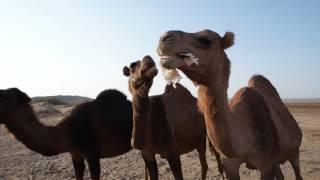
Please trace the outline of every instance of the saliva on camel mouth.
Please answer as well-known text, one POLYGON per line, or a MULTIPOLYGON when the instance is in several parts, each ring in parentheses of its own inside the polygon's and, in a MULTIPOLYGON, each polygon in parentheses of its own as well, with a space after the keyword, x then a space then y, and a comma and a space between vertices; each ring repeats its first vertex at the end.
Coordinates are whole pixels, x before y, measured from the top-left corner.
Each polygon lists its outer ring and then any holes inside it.
POLYGON ((178 70, 177 72, 177 68, 182 68, 186 66, 191 66, 192 64, 199 65, 198 59, 193 53, 187 52, 189 53, 179 53, 173 56, 160 56, 160 63, 163 71, 163 75, 168 84, 173 84, 174 87, 176 87, 176 83, 180 83, 179 82, 181 79, 181 75, 180 77, 178 70))
POLYGON ((191 66, 192 64, 199 65, 199 60, 193 53, 189 52, 181 52, 183 53, 178 53, 174 55, 170 56, 162 55, 160 55, 160 60, 161 58, 160 64, 165 68, 170 69, 177 68, 184 65, 191 66))

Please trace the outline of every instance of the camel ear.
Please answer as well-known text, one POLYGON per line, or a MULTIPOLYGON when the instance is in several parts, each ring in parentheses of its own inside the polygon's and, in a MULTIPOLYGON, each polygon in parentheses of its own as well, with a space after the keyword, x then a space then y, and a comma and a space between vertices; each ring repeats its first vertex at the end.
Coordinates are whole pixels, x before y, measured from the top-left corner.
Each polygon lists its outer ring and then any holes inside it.
POLYGON ((130 74, 130 70, 126 65, 123 69, 123 74, 128 77, 130 74))
POLYGON ((31 98, 25 93, 21 91, 17 88, 12 88, 8 90, 16 97, 16 99, 18 104, 20 104, 29 103, 31 100, 31 98))
POLYGON ((224 36, 223 36, 221 40, 222 48, 225 49, 229 48, 230 47, 234 44, 234 33, 230 32, 226 32, 224 36))

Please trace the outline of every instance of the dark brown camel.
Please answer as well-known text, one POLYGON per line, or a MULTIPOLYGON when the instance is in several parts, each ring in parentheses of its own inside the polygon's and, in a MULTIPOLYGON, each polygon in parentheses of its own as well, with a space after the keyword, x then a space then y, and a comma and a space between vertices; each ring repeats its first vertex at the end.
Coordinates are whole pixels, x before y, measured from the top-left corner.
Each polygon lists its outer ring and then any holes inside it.
MULTIPOLYGON (((175 179, 183 179, 181 168, 180 154, 185 154, 195 149, 199 152, 199 156, 202 169, 202 179, 205 179, 208 168, 205 155, 206 147, 206 132, 203 115, 198 110, 196 100, 186 88, 179 84, 174 89, 172 85, 167 85, 165 92, 161 95, 153 96, 148 95, 153 82, 153 78, 158 74, 154 62, 150 56, 145 56, 142 61, 138 61, 131 64, 130 68, 126 67, 123 68, 124 75, 129 77, 129 90, 132 95, 133 119, 133 126, 132 139, 131 143, 134 148, 140 150, 147 167, 149 175, 152 180, 158 179, 158 172, 157 163, 155 158, 155 154, 159 154, 168 161, 175 179)), ((220 162, 218 153, 216 159, 220 162)), ((222 170, 221 164, 218 165, 222 170)))
POLYGON ((84 160, 87 160, 89 167, 91 179, 99 179, 100 175, 100 158, 111 157, 117 156, 125 153, 132 149, 130 143, 132 128, 132 111, 131 102, 127 100, 125 95, 115 90, 106 90, 100 93, 94 101, 84 103, 78 106, 72 111, 70 115, 65 118, 56 126, 46 126, 40 123, 29 103, 31 100, 27 95, 16 88, 4 90, 0 90, 0 124, 4 124, 15 137, 29 148, 34 151, 46 156, 58 155, 59 153, 70 152, 77 180, 83 179, 84 171, 85 167, 84 160))

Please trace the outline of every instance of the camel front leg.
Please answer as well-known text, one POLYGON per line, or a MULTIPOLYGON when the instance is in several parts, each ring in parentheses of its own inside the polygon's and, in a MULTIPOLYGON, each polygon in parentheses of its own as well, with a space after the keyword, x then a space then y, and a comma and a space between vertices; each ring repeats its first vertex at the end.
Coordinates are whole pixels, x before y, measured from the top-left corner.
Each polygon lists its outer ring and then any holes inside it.
POLYGON ((148 179, 148 176, 147 175, 149 174, 150 179, 153 180, 158 180, 158 168, 156 160, 155 155, 154 153, 145 152, 141 152, 142 157, 145 163, 145 167, 146 167, 148 173, 146 173, 145 174, 145 179, 148 179))
POLYGON ((223 179, 225 179, 224 174, 222 159, 221 159, 220 155, 214 147, 212 143, 211 144, 210 139, 208 139, 209 143, 209 148, 211 152, 211 154, 215 155, 216 160, 218 168, 218 170, 223 179))
POLYGON ((83 159, 82 157, 77 155, 71 154, 72 161, 75 173, 76 180, 83 180, 85 167, 84 161, 84 157, 83 159))
POLYGON ((100 178, 100 160, 97 156, 94 156, 87 158, 88 166, 89 166, 90 174, 92 180, 99 180, 100 178))
POLYGON ((183 176, 181 168, 181 162, 180 157, 178 153, 176 153, 169 155, 167 158, 167 160, 172 171, 173 175, 175 179, 176 180, 183 180, 183 176))
POLYGON ((276 176, 277 166, 280 166, 278 165, 274 165, 274 166, 268 169, 264 169, 260 170, 261 174, 261 180, 274 180, 276 176))
POLYGON ((299 150, 296 155, 291 159, 290 158, 290 162, 294 170, 295 176, 296 176, 296 180, 303 180, 302 176, 301 175, 300 169, 299 156, 299 152, 300 154, 299 150))
POLYGON ((206 157, 206 138, 204 138, 204 142, 200 144, 200 145, 197 149, 199 156, 201 166, 202 174, 202 180, 205 180, 206 178, 207 173, 208 169, 208 167, 206 157))

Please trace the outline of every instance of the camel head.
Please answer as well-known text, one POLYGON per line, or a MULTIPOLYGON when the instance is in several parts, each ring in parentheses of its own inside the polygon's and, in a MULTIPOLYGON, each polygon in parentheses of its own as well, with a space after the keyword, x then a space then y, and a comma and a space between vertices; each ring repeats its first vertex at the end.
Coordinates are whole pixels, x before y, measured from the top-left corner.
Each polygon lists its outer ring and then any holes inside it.
POLYGON ((25 104, 29 103, 31 100, 31 98, 29 97, 23 92, 16 88, 9 88, 11 89, 1 90, 0 91, 0 123, 5 123, 6 120, 7 122, 8 117, 17 111, 18 108, 25 104))
POLYGON ((145 56, 141 61, 139 60, 135 62, 131 63, 129 67, 125 66, 123 69, 123 74, 128 77, 129 77, 129 90, 131 94, 136 94, 142 96, 148 96, 148 93, 151 87, 153 82, 153 78, 157 75, 158 71, 153 60, 150 56, 145 56))
POLYGON ((160 39, 158 47, 158 53, 161 59, 160 63, 164 68, 169 69, 179 69, 189 78, 196 84, 204 84, 208 83, 208 77, 218 76, 217 72, 225 70, 222 65, 229 62, 224 51, 226 49, 233 45, 234 38, 234 34, 231 32, 226 32, 222 38, 219 34, 210 30, 205 30, 199 32, 193 33, 189 33, 181 31, 169 31, 164 34, 160 39))

